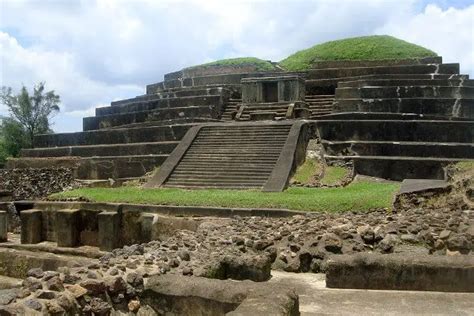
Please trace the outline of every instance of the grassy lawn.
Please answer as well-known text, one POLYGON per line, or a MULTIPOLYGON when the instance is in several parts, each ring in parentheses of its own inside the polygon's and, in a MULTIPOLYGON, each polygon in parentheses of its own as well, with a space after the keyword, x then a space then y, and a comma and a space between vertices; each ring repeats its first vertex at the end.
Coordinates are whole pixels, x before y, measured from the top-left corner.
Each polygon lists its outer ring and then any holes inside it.
POLYGON ((279 65, 288 70, 295 71, 309 69, 314 62, 328 60, 366 60, 389 59, 403 59, 421 57, 438 56, 435 52, 425 48, 396 38, 391 36, 381 35, 358 37, 332 41, 316 45, 310 48, 296 52, 280 62, 279 65))
POLYGON ((253 57, 243 57, 239 58, 235 58, 219 60, 212 62, 204 64, 193 66, 187 69, 200 68, 212 67, 221 66, 247 66, 245 65, 255 66, 257 71, 270 71, 275 69, 274 65, 268 61, 253 57))
POLYGON ((390 208, 394 193, 399 189, 399 185, 395 183, 355 182, 343 188, 292 188, 280 193, 266 193, 254 190, 227 190, 205 189, 201 190, 165 189, 144 189, 137 187, 103 188, 83 188, 51 195, 52 199, 74 198, 83 197, 96 202, 106 202, 166 205, 195 206, 214 206, 251 208, 255 207, 268 208, 282 208, 307 211, 327 211, 331 212, 352 210, 359 211, 364 211, 377 208, 390 208))

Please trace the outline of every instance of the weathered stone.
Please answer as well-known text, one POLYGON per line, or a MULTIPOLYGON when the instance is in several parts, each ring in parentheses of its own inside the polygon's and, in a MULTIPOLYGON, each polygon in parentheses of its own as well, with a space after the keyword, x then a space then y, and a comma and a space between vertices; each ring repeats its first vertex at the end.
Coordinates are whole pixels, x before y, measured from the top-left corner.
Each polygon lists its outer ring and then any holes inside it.
POLYGON ((44 273, 42 269, 40 268, 35 268, 28 270, 27 275, 28 277, 32 277, 40 279, 44 276, 44 273))
POLYGON ((7 305, 14 301, 17 297, 18 291, 18 289, 4 289, 0 290, 0 305, 7 305))
POLYGON ((139 274, 135 272, 130 272, 126 277, 126 282, 135 287, 143 287, 143 277, 139 274))
POLYGON ((104 281, 100 280, 92 279, 87 279, 80 282, 79 285, 85 289, 86 289, 88 294, 93 295, 97 295, 105 292, 106 288, 104 281))
POLYGON ((342 242, 341 238, 336 235, 332 233, 328 233, 324 234, 320 242, 326 251, 337 254, 337 253, 341 253, 342 246, 342 242))
POLYGON ((112 308, 112 306, 108 303, 99 298, 95 297, 91 299, 90 305, 91 311, 96 315, 107 315, 110 311, 112 308))
POLYGON ((1 211, 0 209, 0 242, 2 242, 7 241, 8 237, 8 215, 6 211, 1 211))
POLYGON ((32 210, 27 210, 21 211, 20 215, 21 221, 21 244, 34 244, 38 243, 42 241, 42 210, 30 209, 32 210))
POLYGON ((63 209, 56 212, 56 229, 57 241, 58 247, 75 247, 79 244, 80 240, 79 236, 80 234, 79 230, 80 224, 79 222, 80 218, 80 210, 76 209, 63 209))
POLYGON ((41 281, 33 277, 27 277, 22 283, 23 287, 27 288, 28 289, 33 292, 39 289, 42 289, 43 287, 41 281))
POLYGON ((43 304, 42 306, 41 302, 36 299, 28 299, 23 302, 23 303, 25 306, 29 308, 37 311, 41 311, 43 308, 43 304))
POLYGON ((58 276, 54 276, 46 282, 46 286, 49 290, 56 291, 64 291, 64 287, 62 282, 58 276))
POLYGON ((127 306, 129 311, 133 313, 137 313, 141 306, 141 305, 139 300, 131 300, 128 304, 127 306))
POLYGON ((68 286, 67 289, 68 291, 72 293, 72 294, 75 298, 79 298, 87 294, 88 292, 88 290, 80 285, 78 284, 73 284, 75 285, 68 286))
POLYGON ((116 212, 102 212, 98 214, 99 238, 99 245, 101 250, 111 251, 119 246, 120 242, 120 215, 116 212))
POLYGON ((57 293, 53 291, 49 291, 39 290, 36 295, 37 298, 41 299, 45 299, 50 300, 56 298, 57 294, 57 293))
POLYGON ((464 235, 455 234, 451 234, 447 241, 447 246, 449 250, 454 251, 459 251, 460 253, 467 254, 471 250, 472 244, 464 235))
POLYGON ((386 235, 385 238, 378 243, 377 248, 381 250, 384 253, 388 253, 393 252, 393 249, 397 242, 397 238, 390 234, 388 235, 386 235))
POLYGON ((60 306, 56 300, 51 300, 46 302, 46 306, 49 315, 64 315, 66 311, 65 310, 62 306, 60 306))
POLYGON ((106 286, 108 291, 112 293, 115 293, 120 292, 126 290, 126 284, 122 277, 118 276, 115 277, 107 278, 105 281, 106 286))

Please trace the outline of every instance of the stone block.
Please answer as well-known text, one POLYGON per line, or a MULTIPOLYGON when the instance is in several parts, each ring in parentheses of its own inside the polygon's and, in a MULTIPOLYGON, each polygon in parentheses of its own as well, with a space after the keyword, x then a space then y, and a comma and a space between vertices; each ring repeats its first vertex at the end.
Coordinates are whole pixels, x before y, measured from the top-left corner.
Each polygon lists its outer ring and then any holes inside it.
POLYGON ((20 212, 21 226, 21 244, 33 244, 38 243, 42 241, 42 211, 35 209, 31 209, 29 210, 24 210, 20 212))
POLYGON ((7 241, 8 223, 8 215, 6 211, 0 211, 0 242, 2 242, 7 241))
POLYGON ((115 212, 102 212, 98 214, 98 233, 99 245, 100 249, 106 251, 110 251, 120 246, 120 217, 119 213, 115 212))
POLYGON ((58 247, 75 247, 79 245, 80 241, 80 211, 77 209, 63 209, 56 212, 56 227, 57 243, 58 247))

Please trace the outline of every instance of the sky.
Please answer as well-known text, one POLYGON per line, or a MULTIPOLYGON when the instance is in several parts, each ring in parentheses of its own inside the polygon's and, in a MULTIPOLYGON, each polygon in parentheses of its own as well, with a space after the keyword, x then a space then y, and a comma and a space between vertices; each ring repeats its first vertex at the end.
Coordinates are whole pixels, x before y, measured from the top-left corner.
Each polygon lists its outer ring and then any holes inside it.
MULTIPOLYGON (((54 90, 62 97, 61 112, 54 119, 53 129, 58 132, 82 131, 82 116, 94 116, 94 108, 109 105, 111 101, 137 96, 145 93, 145 85, 162 81, 164 74, 184 67, 224 58, 253 56, 268 60, 279 61, 294 52, 326 41, 357 36, 385 34, 427 47, 442 56, 444 61, 461 63, 461 72, 474 77, 474 0, 337 0, 305 0, 269 1, 197 0, 182 1, 152 0, 0 0, 0 86, 10 86, 17 92, 23 84, 31 90, 35 83, 45 80, 47 90, 54 90)), ((0 116, 8 114, 7 109, 0 104, 0 116)))

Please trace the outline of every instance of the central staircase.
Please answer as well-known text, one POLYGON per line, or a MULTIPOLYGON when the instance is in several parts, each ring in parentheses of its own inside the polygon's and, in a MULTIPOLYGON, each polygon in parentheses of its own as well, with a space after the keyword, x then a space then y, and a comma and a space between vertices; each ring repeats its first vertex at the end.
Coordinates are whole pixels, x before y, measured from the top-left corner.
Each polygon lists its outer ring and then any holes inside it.
POLYGON ((276 164, 287 140, 292 124, 273 124, 243 125, 233 124, 232 127, 219 125, 202 127, 194 140, 165 183, 165 187, 219 188, 232 189, 253 188, 260 189, 264 186, 276 164))

